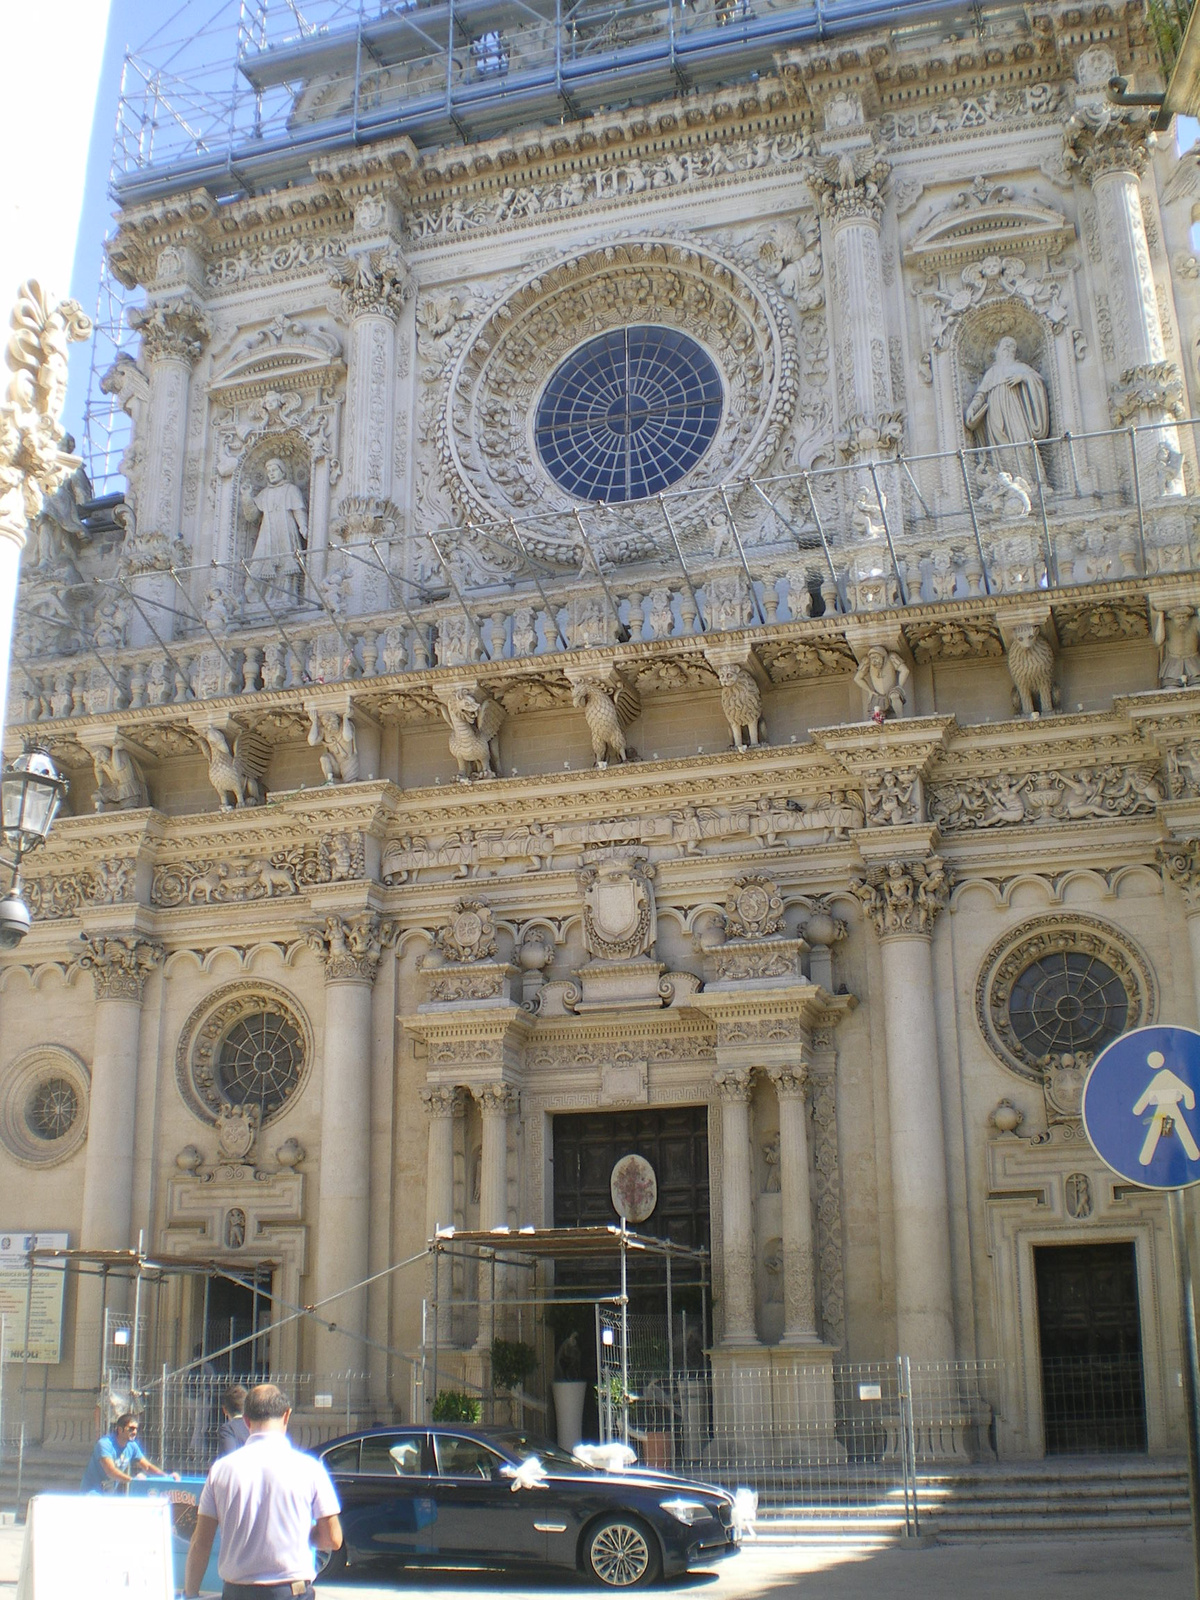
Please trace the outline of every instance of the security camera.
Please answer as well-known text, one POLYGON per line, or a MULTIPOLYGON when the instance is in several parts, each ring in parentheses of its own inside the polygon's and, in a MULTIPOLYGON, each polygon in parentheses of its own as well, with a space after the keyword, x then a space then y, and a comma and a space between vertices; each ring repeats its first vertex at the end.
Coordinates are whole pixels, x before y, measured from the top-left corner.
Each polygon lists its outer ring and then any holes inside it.
POLYGON ((28 907, 17 893, 12 892, 0 899, 0 950, 7 950, 15 948, 30 930, 32 920, 28 907))

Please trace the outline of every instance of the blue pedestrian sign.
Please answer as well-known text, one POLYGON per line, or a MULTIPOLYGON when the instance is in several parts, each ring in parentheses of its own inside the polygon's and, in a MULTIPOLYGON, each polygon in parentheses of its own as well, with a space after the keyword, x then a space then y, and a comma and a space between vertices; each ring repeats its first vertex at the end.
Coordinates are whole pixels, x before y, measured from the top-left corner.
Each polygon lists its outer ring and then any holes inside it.
POLYGON ((1130 1030, 1104 1049, 1093 1064, 1083 1089, 1082 1112, 1085 1131, 1097 1155, 1114 1171, 1131 1183, 1154 1189, 1180 1189, 1200 1181, 1200 1032, 1181 1027, 1153 1026, 1130 1030))

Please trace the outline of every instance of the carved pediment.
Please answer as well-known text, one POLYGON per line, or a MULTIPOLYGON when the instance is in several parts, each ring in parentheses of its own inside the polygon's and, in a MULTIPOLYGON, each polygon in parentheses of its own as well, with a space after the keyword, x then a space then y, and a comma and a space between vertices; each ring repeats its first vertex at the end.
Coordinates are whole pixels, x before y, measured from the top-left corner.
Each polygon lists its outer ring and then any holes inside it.
POLYGON ((329 385, 339 380, 345 371, 340 340, 326 329, 279 314, 269 323, 238 340, 228 354, 218 360, 209 388, 211 393, 249 398, 258 393, 282 387, 293 389, 329 385))
POLYGON ((907 263, 923 267, 930 275, 994 255, 1015 252, 1057 254, 1075 239, 1075 228, 1063 215, 1037 201, 1018 196, 1010 186, 978 180, 916 232, 904 252, 907 263))

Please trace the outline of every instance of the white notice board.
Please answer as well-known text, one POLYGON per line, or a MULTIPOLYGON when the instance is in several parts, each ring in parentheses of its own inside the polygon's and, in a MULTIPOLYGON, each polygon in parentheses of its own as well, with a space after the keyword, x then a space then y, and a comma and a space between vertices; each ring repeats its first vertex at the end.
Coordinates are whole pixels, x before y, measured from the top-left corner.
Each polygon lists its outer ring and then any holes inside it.
POLYGON ((94 1600, 173 1600, 170 1507, 164 1500, 130 1500, 118 1495, 44 1495, 34 1496, 29 1505, 16 1600, 66 1600, 73 1596, 94 1600))
POLYGON ((67 1248, 69 1236, 66 1232, 38 1232, 0 1229, 0 1313, 4 1318, 4 1361, 20 1362, 25 1355, 31 1363, 57 1364, 61 1357, 65 1262, 39 1262, 34 1269, 31 1287, 28 1269, 28 1253, 31 1248, 67 1248), (25 1323, 27 1300, 30 1312, 27 1351, 25 1323))

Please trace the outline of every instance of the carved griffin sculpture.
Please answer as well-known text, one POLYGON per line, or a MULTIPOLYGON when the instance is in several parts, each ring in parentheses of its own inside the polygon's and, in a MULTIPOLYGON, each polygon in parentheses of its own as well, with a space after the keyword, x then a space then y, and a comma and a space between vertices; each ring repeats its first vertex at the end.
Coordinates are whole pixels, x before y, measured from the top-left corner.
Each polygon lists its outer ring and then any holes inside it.
POLYGON ((210 727, 204 733, 210 750, 209 777, 224 810, 262 804, 266 798, 265 774, 270 755, 270 747, 259 735, 247 730, 240 731, 236 736, 231 750, 227 734, 217 727, 210 727))
POLYGON ((1054 649, 1034 623, 1022 623, 1014 628, 1007 650, 1007 660, 1014 687, 1013 702, 1023 715, 1032 716, 1036 712, 1049 715, 1057 708, 1058 698, 1053 681, 1054 649))
POLYGON ((499 775, 499 732, 505 717, 504 711, 496 701, 472 692, 469 688, 459 687, 454 690, 441 709, 450 728, 449 749, 457 764, 459 782, 469 782, 474 777, 495 777, 499 775))
POLYGON ((720 695, 722 710, 728 723, 735 748, 741 752, 749 746, 756 747, 765 740, 765 727, 762 717, 762 704, 759 688, 752 674, 743 666, 736 664, 725 664, 718 669, 718 677, 721 687, 720 695))
POLYGON ((623 732, 641 712, 640 698, 635 690, 618 677, 609 684, 597 678, 583 678, 575 684, 572 693, 572 705, 583 709, 589 730, 597 768, 606 769, 610 757, 625 763, 631 755, 623 732))

